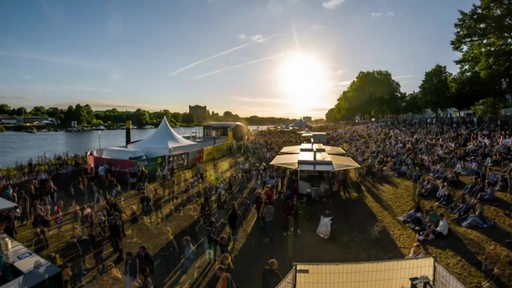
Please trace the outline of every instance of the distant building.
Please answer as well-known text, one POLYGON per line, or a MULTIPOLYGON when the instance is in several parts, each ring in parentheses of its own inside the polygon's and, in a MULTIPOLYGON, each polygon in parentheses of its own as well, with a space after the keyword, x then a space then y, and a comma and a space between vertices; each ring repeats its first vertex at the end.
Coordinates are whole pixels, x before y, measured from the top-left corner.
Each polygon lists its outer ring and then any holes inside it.
POLYGON ((189 113, 194 117, 194 121, 199 122, 205 122, 207 119, 208 121, 209 111, 207 110, 207 106, 193 105, 189 105, 189 113))
POLYGON ((307 122, 310 123, 314 122, 313 121, 311 116, 303 116, 302 119, 307 122))

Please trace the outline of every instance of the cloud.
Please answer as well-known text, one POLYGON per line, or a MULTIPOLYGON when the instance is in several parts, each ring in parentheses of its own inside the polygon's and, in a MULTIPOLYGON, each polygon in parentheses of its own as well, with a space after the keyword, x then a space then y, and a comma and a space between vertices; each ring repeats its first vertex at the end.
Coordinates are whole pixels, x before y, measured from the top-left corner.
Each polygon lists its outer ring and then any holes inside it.
POLYGON ((407 79, 417 77, 419 76, 416 74, 407 74, 405 75, 394 76, 393 79, 407 79))
POLYGON ((326 9, 327 9, 331 10, 336 8, 338 6, 344 2, 346 1, 344 0, 330 0, 322 2, 322 6, 326 9))
POLYGON ((110 16, 107 22, 106 27, 109 36, 121 35, 124 30, 124 26, 122 17, 118 15, 114 15, 110 16))
POLYGON ((252 41, 223 51, 214 55, 205 58, 184 66, 170 73, 171 76, 174 76, 184 71, 201 64, 208 62, 217 58, 231 53, 244 48, 258 43, 262 43, 278 35, 276 34, 266 37, 264 37, 260 35, 255 35, 250 37, 252 41))
POLYGON ((238 34, 238 38, 241 40, 244 40, 248 37, 244 34, 240 34, 239 36, 238 34))
POLYGON ((258 43, 262 43, 265 39, 262 35, 258 34, 256 35, 254 35, 250 37, 251 40, 258 43))
POLYGON ((62 86, 42 87, 26 87, 28 88, 39 91, 76 91, 95 92, 104 92, 102 93, 112 92, 112 88, 93 87, 89 86, 73 85, 69 85, 67 86, 62 86))
POLYGON ((334 89, 335 88, 343 88, 347 87, 351 84, 353 80, 346 80, 344 81, 333 81, 332 85, 334 89))
POLYGON ((386 17, 392 17, 396 14, 392 11, 385 12, 381 11, 376 11, 378 12, 371 12, 371 14, 370 14, 372 18, 376 18, 385 16, 386 17))
POLYGON ((37 61, 53 63, 67 65, 71 66, 75 66, 92 69, 97 69, 106 70, 110 69, 110 68, 97 63, 81 60, 63 57, 57 56, 37 54, 32 53, 28 52, 13 52, 0 50, 0 56, 12 57, 17 58, 32 60, 37 60, 37 61))
POLYGON ((30 96, 9 96, 4 94, 0 94, 0 99, 5 99, 12 100, 10 99, 19 100, 30 100, 34 98, 30 96))
POLYGON ((230 70, 236 69, 242 67, 259 63, 275 59, 276 58, 281 56, 283 54, 277 54, 275 55, 263 58, 257 59, 242 63, 222 68, 206 73, 193 77, 193 79, 198 79, 203 78, 219 73, 230 70))
POLYGON ((122 99, 116 100, 102 100, 92 99, 79 99, 71 101, 56 103, 46 106, 52 106, 64 108, 78 104, 82 104, 86 103, 90 105, 94 110, 101 110, 113 108, 120 109, 132 110, 141 109, 152 111, 159 111, 163 109, 163 105, 159 104, 137 103, 132 103, 134 102, 127 103, 127 101, 122 99))
POLYGON ((254 98, 236 97, 232 97, 233 100, 245 102, 254 103, 287 103, 289 102, 285 99, 277 98, 260 98, 262 97, 254 98))

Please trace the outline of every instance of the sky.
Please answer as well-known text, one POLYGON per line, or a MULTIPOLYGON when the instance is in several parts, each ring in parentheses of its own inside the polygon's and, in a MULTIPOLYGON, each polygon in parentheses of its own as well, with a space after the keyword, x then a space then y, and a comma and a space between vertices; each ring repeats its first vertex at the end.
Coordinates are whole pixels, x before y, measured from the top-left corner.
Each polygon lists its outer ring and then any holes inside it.
POLYGON ((31 0, 1 0, 0 5, 0 102, 15 107, 64 107, 77 104, 90 104, 95 111, 114 107, 120 110, 146 109, 152 111, 167 109, 174 112, 188 112, 188 105, 206 105, 209 110, 219 113, 230 111, 241 116, 311 117, 322 118, 360 71, 388 70, 406 93, 418 90, 425 73, 437 64, 445 65, 450 72, 458 72, 453 61, 459 57, 450 47, 459 10, 467 11, 476 0, 190 0, 147 1, 131 0, 46 1, 31 0))

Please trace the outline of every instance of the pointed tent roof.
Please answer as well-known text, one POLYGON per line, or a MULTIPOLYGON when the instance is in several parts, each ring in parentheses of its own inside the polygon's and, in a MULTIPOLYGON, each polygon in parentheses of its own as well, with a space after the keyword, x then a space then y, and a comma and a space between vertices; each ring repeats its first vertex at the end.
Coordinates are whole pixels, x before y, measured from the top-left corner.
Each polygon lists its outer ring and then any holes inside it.
POLYGON ((176 154, 194 151, 200 149, 200 145, 195 142, 185 139, 172 129, 165 116, 156 130, 151 135, 144 139, 135 143, 128 145, 128 148, 138 149, 144 152, 147 156, 152 157, 161 156, 171 154, 176 154))

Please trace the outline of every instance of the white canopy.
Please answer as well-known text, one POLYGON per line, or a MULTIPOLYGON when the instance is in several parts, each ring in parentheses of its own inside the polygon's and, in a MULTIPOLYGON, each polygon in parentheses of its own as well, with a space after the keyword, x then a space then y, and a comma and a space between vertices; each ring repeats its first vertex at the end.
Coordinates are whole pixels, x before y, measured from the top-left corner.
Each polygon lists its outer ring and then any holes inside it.
POLYGON ((168 155, 172 155, 184 153, 198 150, 202 147, 195 142, 185 139, 173 130, 170 126, 165 117, 164 117, 158 127, 151 135, 144 139, 135 143, 127 145, 129 149, 134 149, 142 151, 147 157, 154 157, 168 155))
POLYGON ((13 209, 17 207, 18 206, 17 204, 2 197, 0 197, 0 212, 13 209))
POLYGON ((118 159, 127 160, 143 158, 145 155, 143 152, 137 149, 132 149, 121 147, 109 147, 105 148, 96 150, 95 155, 104 158, 118 159))
POLYGON ((359 168, 359 164, 349 157, 328 154, 324 152, 301 152, 298 154, 285 154, 276 156, 270 164, 277 166, 293 169, 312 171, 337 171, 341 170, 359 168))
POLYGON ((301 152, 310 151, 325 152, 329 154, 342 155, 347 153, 342 149, 342 148, 334 146, 328 146, 318 143, 313 144, 311 143, 302 143, 304 144, 293 146, 289 146, 283 147, 281 151, 279 152, 282 154, 297 154, 301 152))

